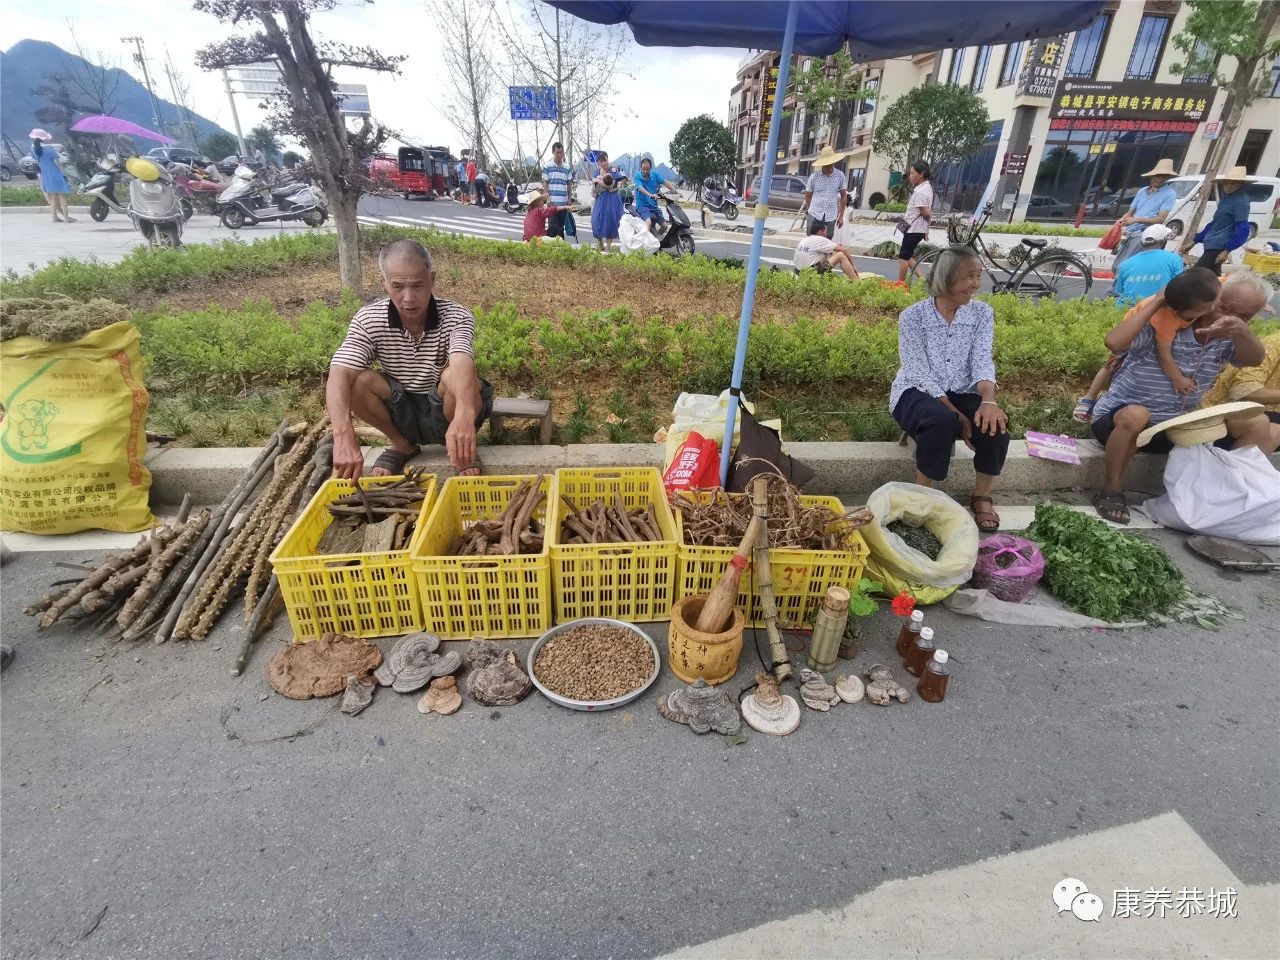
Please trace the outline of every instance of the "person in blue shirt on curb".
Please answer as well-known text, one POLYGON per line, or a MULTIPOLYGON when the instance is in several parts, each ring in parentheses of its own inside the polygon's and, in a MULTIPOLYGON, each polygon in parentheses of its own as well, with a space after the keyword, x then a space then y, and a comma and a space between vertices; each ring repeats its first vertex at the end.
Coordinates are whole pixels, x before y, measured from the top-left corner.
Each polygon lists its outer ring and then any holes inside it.
POLYGON ((1219 194, 1215 214, 1202 236, 1196 236, 1203 241, 1203 254, 1195 266, 1207 268, 1217 275, 1221 275, 1221 266, 1231 251, 1242 245, 1248 238, 1248 225, 1251 201, 1245 188, 1251 180, 1244 166, 1235 166, 1226 174, 1216 176, 1219 194))
POLYGON ((1114 284, 1114 294, 1121 305, 1130 306, 1162 290, 1169 281, 1184 271, 1182 258, 1174 252, 1165 249, 1167 242, 1172 235, 1171 229, 1162 224, 1152 224, 1142 231, 1140 251, 1125 261, 1116 272, 1114 284))
POLYGON ((673 188, 668 185, 662 176, 652 171, 652 161, 646 158, 641 161, 640 171, 633 180, 636 191, 635 204, 637 215, 646 221, 646 226, 651 228, 655 222, 661 226, 659 236, 665 235, 667 226, 657 202, 664 186, 672 193, 674 199, 679 199, 673 188))

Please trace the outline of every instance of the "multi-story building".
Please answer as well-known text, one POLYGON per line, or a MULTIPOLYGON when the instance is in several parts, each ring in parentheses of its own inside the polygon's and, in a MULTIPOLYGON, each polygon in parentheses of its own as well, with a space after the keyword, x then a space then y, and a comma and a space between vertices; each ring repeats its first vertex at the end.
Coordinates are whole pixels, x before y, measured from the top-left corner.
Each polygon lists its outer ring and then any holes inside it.
MULTIPOLYGON (((997 209, 1017 219, 1072 219, 1083 203, 1087 217, 1108 220, 1121 213, 1142 181, 1140 173, 1167 157, 1182 174, 1199 174, 1221 129, 1226 97, 1210 75, 1184 76, 1172 72, 1172 65, 1187 60, 1170 39, 1184 30, 1189 8, 1178 0, 1111 0, 1103 14, 1078 33, 1013 44, 961 48, 865 65, 870 86, 878 86, 878 98, 844 111, 834 134, 804 117, 803 107, 784 120, 777 172, 807 174, 817 150, 826 142, 852 153, 845 168, 865 207, 899 181, 900 171, 889 171, 870 148, 871 135, 885 108, 912 87, 929 82, 949 82, 969 87, 985 100, 992 123, 982 150, 957 169, 939 171, 937 190, 944 204, 971 211, 990 184, 997 209)), ((1224 145, 1226 165, 1243 165, 1255 174, 1280 177, 1280 136, 1274 133, 1280 114, 1280 60, 1276 63, 1269 93, 1252 105, 1224 145)), ((760 171, 763 147, 758 134, 760 77, 777 60, 774 53, 749 56, 740 66, 735 96, 740 185, 745 187, 760 171)), ((1229 77, 1235 64, 1227 57, 1218 67, 1229 77)))

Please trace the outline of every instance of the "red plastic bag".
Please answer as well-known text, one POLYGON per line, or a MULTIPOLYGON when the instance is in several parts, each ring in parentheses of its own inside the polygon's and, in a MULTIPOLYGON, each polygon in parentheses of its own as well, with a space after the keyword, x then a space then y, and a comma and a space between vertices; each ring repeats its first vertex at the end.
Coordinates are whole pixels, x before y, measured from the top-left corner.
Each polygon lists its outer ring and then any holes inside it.
POLYGON ((707 438, 696 432, 691 432, 681 445, 663 477, 664 486, 669 493, 679 490, 706 488, 718 486, 719 476, 719 446, 715 440, 707 438))
POLYGON ((1107 250, 1113 250, 1118 246, 1121 241, 1123 233, 1123 228, 1121 223, 1118 219, 1100 241, 1098 245, 1100 249, 1107 250))

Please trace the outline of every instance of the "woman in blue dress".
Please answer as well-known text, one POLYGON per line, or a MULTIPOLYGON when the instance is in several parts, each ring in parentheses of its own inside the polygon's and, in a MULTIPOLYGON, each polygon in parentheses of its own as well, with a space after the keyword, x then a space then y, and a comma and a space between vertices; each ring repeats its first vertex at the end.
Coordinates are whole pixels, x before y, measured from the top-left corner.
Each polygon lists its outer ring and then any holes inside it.
POLYGON ((45 147, 44 142, 52 140, 52 136, 46 131, 40 128, 34 128, 30 134, 32 141, 32 154, 39 166, 41 189, 45 194, 50 206, 54 222, 76 222, 69 214, 69 202, 70 186, 59 164, 57 151, 45 147))
POLYGON ((626 177, 618 168, 610 166, 607 152, 597 151, 598 170, 593 180, 594 200, 591 217, 592 232, 601 251, 611 253, 613 242, 619 238, 619 224, 624 211, 622 199, 619 190, 626 177))

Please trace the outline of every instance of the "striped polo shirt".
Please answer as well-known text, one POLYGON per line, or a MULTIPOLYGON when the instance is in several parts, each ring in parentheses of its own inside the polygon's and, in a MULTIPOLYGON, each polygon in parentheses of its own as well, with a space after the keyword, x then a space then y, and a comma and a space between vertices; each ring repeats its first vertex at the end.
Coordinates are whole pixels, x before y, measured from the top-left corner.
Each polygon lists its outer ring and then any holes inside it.
POLYGON ((1132 343, 1109 389, 1095 405, 1092 418, 1095 422, 1127 405, 1139 404, 1150 409, 1150 424, 1155 425, 1182 413, 1195 410, 1206 392, 1226 365, 1233 361, 1236 353, 1234 341, 1229 338, 1219 338, 1202 345, 1196 340, 1194 328, 1178 330, 1172 344, 1172 357, 1185 375, 1194 379, 1197 387, 1187 398, 1175 391, 1171 382, 1161 369, 1155 347, 1155 331, 1148 323, 1140 332, 1132 343))
POLYGON ((547 183, 550 204, 557 206, 568 206, 570 200, 569 191, 571 179, 570 167, 551 164, 544 167, 543 172, 544 178, 547 183))
POLYGON ((453 301, 433 296, 429 302, 424 334, 416 341, 405 328, 396 308, 388 297, 361 308, 352 319, 346 337, 333 356, 331 365, 357 369, 371 369, 376 361, 382 371, 398 380, 408 392, 425 394, 435 389, 452 353, 464 353, 473 357, 474 317, 468 309, 453 301))

